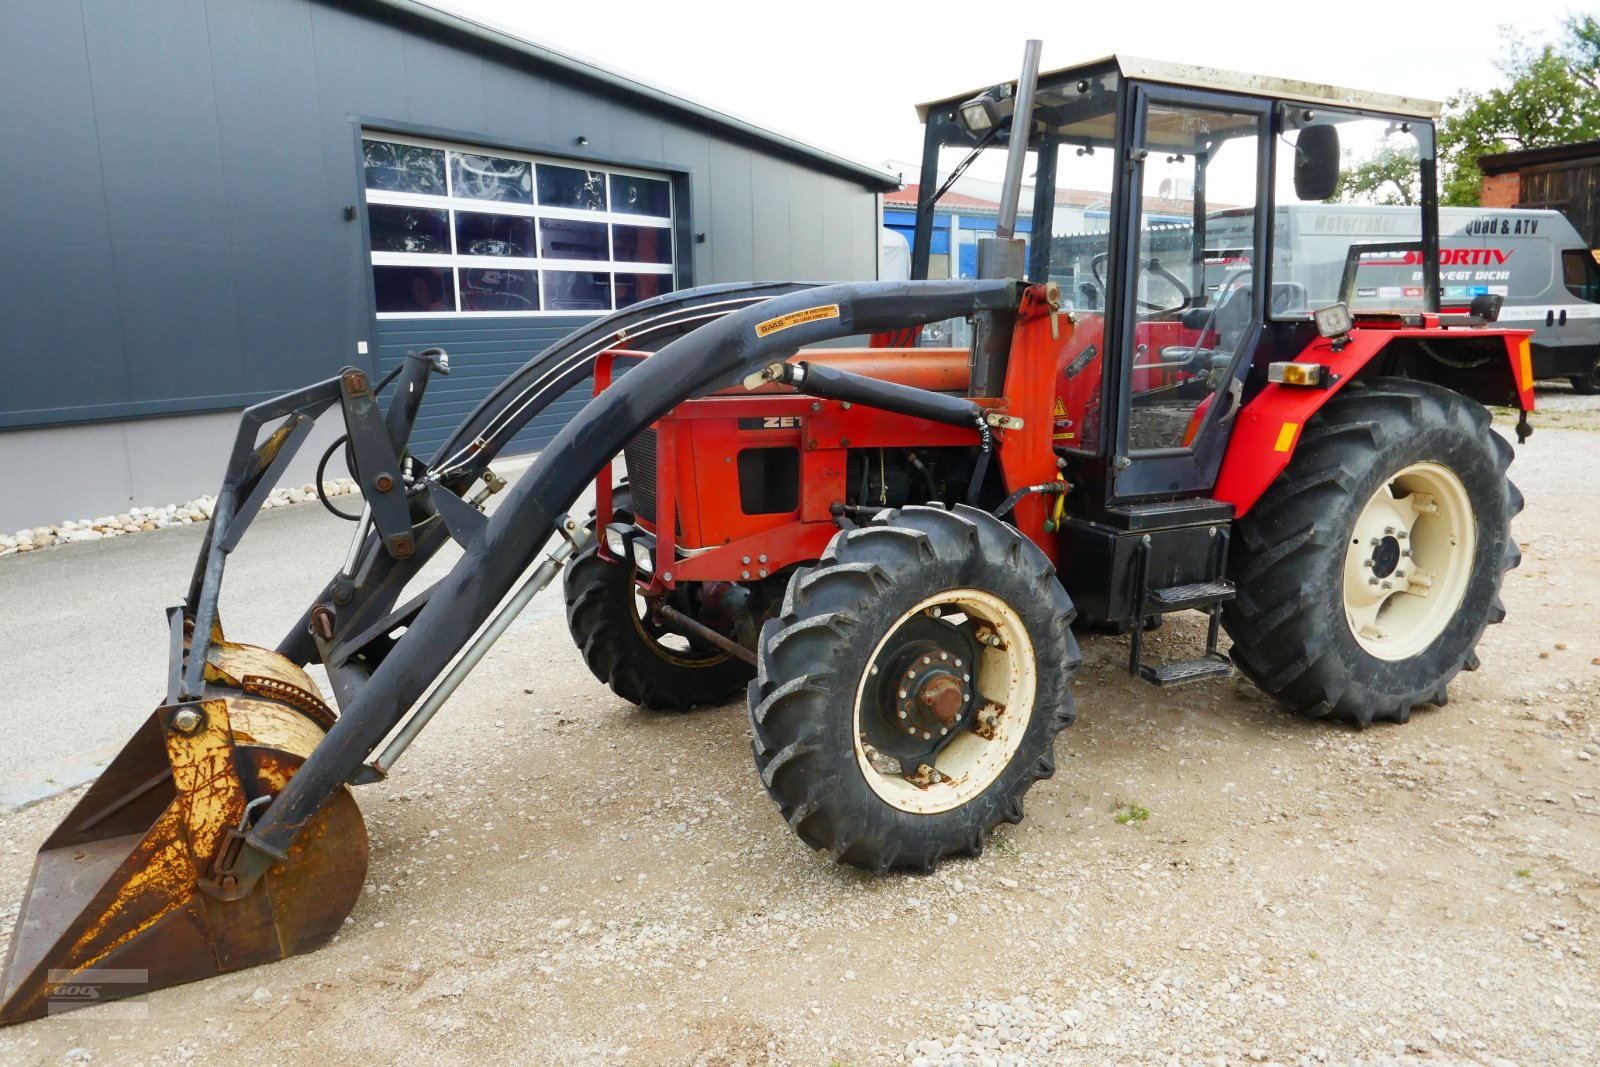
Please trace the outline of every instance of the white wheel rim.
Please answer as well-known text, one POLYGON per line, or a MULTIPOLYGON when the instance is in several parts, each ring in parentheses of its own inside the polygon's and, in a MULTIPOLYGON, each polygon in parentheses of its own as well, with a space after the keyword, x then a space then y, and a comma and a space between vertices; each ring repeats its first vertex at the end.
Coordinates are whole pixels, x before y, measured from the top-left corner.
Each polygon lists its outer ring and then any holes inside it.
POLYGON ((858 684, 852 714, 852 731, 858 765, 866 781, 876 795, 900 811, 930 815, 958 808, 985 792, 1006 768, 1020 745, 1032 715, 1037 684, 1034 649, 1020 616, 1000 597, 975 589, 960 589, 937 593, 917 603, 892 624, 871 652, 858 684), (933 767, 939 778, 919 784, 903 774, 887 773, 876 766, 863 733, 862 709, 869 672, 902 624, 935 606, 949 612, 958 611, 985 624, 999 640, 999 647, 985 645, 980 653, 973 685, 977 704, 1004 708, 987 726, 991 738, 965 728, 938 752, 933 767))
POLYGON ((1370 498, 1355 522, 1344 566, 1344 607, 1350 632, 1362 649, 1376 658, 1392 662, 1407 659, 1429 647, 1445 629, 1461 604, 1469 583, 1476 546, 1476 524, 1470 497, 1456 473, 1432 461, 1408 465, 1386 481, 1370 498))

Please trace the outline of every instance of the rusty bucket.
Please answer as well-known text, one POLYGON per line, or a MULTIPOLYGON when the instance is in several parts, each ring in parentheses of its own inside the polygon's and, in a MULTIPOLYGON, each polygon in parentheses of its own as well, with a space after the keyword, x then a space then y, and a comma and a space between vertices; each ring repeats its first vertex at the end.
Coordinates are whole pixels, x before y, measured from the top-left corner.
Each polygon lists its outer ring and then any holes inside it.
POLYGON ((336 933, 361 892, 369 848, 359 809, 347 790, 340 790, 278 863, 244 896, 230 901, 208 890, 219 854, 233 846, 253 815, 286 784, 334 720, 311 679, 293 663, 265 649, 214 641, 208 655, 205 692, 199 701, 162 706, 148 719, 40 849, 0 979, 0 1026, 242 969, 315 949, 336 933))

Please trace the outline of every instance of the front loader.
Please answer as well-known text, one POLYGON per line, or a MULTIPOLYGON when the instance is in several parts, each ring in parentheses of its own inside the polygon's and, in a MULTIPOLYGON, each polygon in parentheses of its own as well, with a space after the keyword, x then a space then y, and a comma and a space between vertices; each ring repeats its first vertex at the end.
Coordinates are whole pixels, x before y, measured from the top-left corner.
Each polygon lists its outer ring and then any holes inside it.
POLYGON ((792 831, 835 859, 873 869, 927 869, 949 854, 976 854, 999 821, 1019 821, 1027 788, 1054 772, 1054 738, 1073 721, 1074 622, 1129 633, 1129 671, 1161 686, 1239 671, 1294 712, 1364 726, 1442 702, 1500 608, 1499 583, 1517 558, 1508 525, 1522 501, 1504 475, 1512 450, 1490 427, 1485 404, 1533 407, 1526 333, 1496 329, 1493 293, 1464 314, 1440 314, 1432 107, 1418 101, 1119 57, 1040 75, 1033 41, 1020 79, 922 107, 926 133, 912 282, 713 285, 647 301, 603 317, 547 349, 495 390, 428 462, 406 447, 428 379, 449 369, 438 349, 410 356, 382 383, 355 369, 246 411, 188 594, 169 614, 170 666, 166 699, 42 847, 0 982, 0 1024, 308 952, 337 931, 364 882, 367 840, 350 787, 380 780, 526 603, 563 568, 570 629, 590 670, 625 700, 661 710, 722 703, 746 689, 757 770, 792 831), (316 417, 337 407, 365 505, 345 563, 273 650, 228 641, 216 607, 226 561, 316 417), (1369 148, 1414 162, 1421 240, 1353 232, 1332 264, 1299 262, 1273 240, 1273 205, 1360 195, 1340 163, 1369 148), (975 278, 930 279, 943 260, 931 240, 939 196, 992 151, 1006 160, 993 236, 978 240, 975 278), (591 378, 595 396, 509 489, 489 468, 506 443, 553 400, 591 378), (1146 663, 1141 635, 1166 613, 1204 612, 1205 649, 1178 663, 1146 663), (452 540, 463 555, 436 584, 408 589, 426 560, 452 540), (939 323, 971 338, 960 348, 916 347, 918 331, 939 323), (1417 262, 1413 286, 1372 285, 1374 266, 1417 262), (1017 238, 1023 173, 1033 174, 1031 230, 1017 238), (593 520, 572 511, 591 483, 598 499, 593 520), (323 667, 331 694, 304 671, 323 667))

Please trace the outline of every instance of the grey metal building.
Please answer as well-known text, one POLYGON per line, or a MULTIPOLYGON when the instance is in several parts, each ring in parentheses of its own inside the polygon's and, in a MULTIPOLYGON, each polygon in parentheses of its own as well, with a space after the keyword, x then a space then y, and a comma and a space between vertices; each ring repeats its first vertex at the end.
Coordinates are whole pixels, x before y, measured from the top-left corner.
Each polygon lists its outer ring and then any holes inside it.
MULTIPOLYGON (((414 443, 424 456, 498 380, 550 341, 611 308, 690 285, 761 278, 829 280, 876 277, 881 195, 896 179, 549 48, 409 0, 66 0, 4 6, 0 25, 0 530, 189 499, 213 490, 241 407, 354 365, 382 375, 409 350, 437 345, 450 350, 454 373, 432 385, 414 443)), ((536 448, 582 398, 574 395, 525 432, 519 445, 536 448)))

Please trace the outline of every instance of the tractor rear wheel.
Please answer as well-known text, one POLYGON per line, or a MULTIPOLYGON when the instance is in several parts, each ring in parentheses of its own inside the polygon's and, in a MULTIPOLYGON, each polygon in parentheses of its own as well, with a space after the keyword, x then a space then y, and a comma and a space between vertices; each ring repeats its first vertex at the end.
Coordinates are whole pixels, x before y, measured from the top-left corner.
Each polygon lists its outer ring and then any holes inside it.
POLYGON ((1068 683, 1081 658, 1071 631, 1072 605, 1043 552, 1010 526, 974 508, 908 507, 836 536, 818 563, 792 576, 780 616, 763 625, 757 678, 748 689, 755 757, 764 784, 798 837, 837 860, 881 871, 901 867, 926 870, 947 854, 979 854, 987 833, 1001 821, 1020 822, 1024 795, 1034 782, 1054 774, 1054 738, 1075 717, 1068 683))
POLYGON ((1446 703, 1448 683, 1462 670, 1477 668, 1475 649, 1487 624, 1501 621, 1505 613, 1499 596, 1503 575, 1521 560, 1508 528, 1523 499, 1505 475, 1513 450, 1492 428, 1484 407, 1440 386, 1397 378, 1351 384, 1309 421, 1289 467, 1238 524, 1229 562, 1239 594, 1222 612, 1236 665, 1256 684, 1298 714, 1367 726, 1376 719, 1407 722, 1414 705, 1446 703))
MULTIPOLYGON (((722 704, 745 686, 754 672, 747 663, 696 638, 682 638, 652 614, 649 603, 637 591, 637 567, 602 557, 595 541, 578 554, 565 569, 564 580, 569 628, 589 670, 623 699, 651 710, 686 710, 695 706, 722 704)), ((625 485, 614 490, 613 509, 615 521, 631 520, 631 497, 625 485)), ((677 605, 692 615, 697 589, 686 586, 679 594, 690 603, 677 605)))

